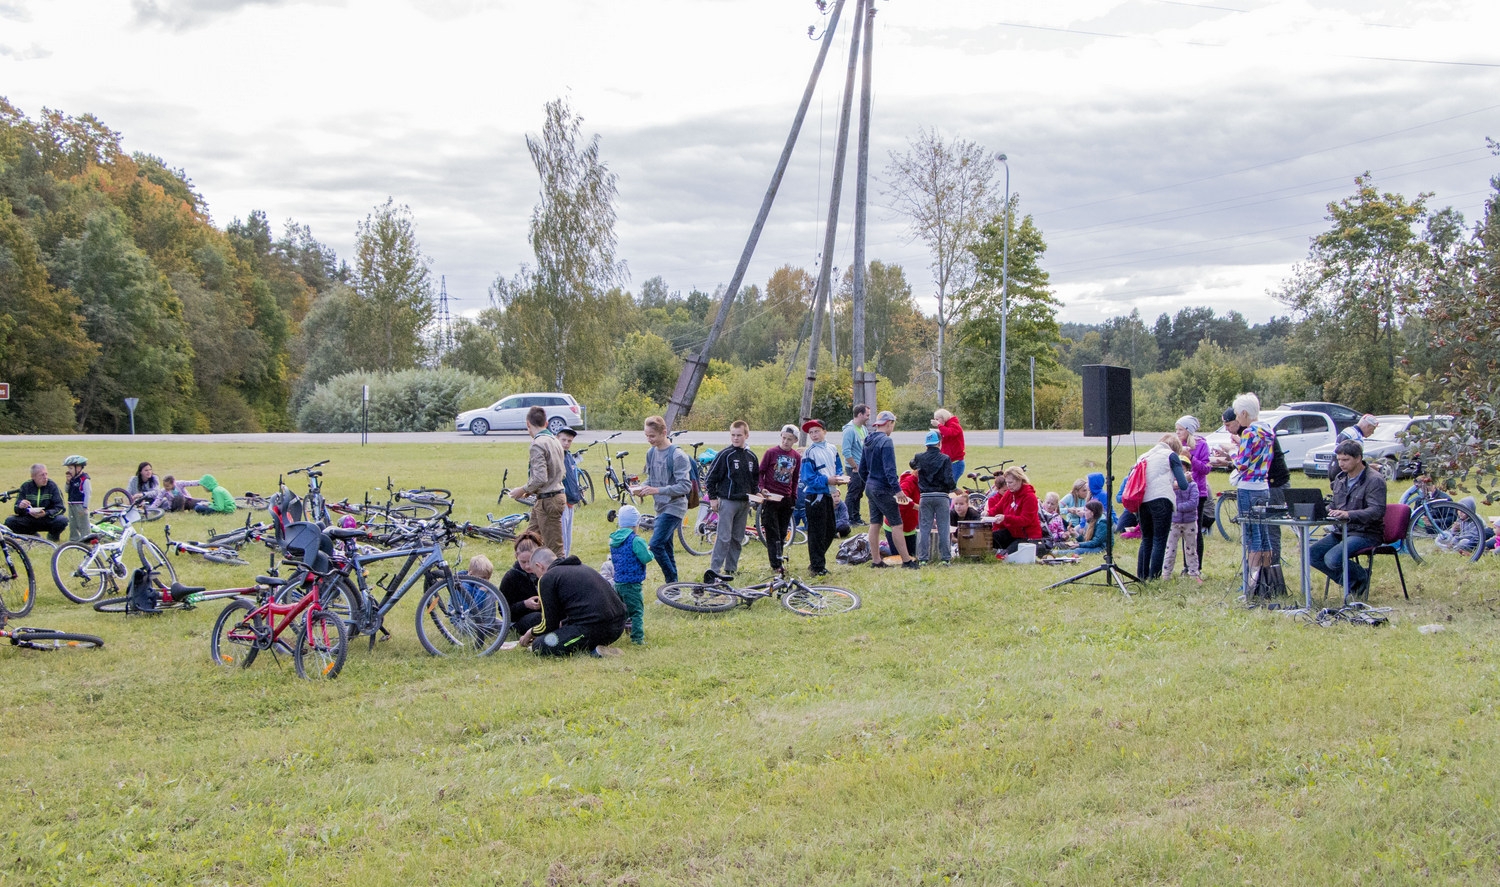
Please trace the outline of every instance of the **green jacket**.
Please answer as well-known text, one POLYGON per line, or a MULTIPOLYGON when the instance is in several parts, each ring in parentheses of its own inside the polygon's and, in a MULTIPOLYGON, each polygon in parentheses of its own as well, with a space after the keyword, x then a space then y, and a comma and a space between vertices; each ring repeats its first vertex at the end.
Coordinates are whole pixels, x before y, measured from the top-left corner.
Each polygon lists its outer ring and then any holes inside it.
POLYGON ((212 475, 205 474, 199 484, 212 495, 211 505, 212 510, 217 513, 231 514, 237 509, 232 495, 218 483, 212 475))

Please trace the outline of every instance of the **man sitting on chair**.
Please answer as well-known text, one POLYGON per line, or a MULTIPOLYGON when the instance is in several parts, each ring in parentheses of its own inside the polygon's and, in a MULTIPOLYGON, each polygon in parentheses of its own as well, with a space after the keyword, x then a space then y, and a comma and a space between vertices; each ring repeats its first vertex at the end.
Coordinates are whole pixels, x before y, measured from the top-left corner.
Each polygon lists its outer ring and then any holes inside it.
POLYGON ((1344 562, 1348 560, 1349 591, 1352 596, 1363 597, 1368 593, 1369 573, 1349 554, 1379 546, 1383 540, 1387 492, 1385 479, 1377 472, 1368 468, 1363 459, 1362 445, 1358 441, 1346 440, 1336 445, 1335 454, 1340 473, 1332 482, 1332 506, 1327 513, 1331 519, 1347 519, 1347 540, 1340 535, 1340 528, 1336 527, 1325 537, 1312 545, 1309 551, 1311 565, 1335 580, 1342 581, 1344 562))

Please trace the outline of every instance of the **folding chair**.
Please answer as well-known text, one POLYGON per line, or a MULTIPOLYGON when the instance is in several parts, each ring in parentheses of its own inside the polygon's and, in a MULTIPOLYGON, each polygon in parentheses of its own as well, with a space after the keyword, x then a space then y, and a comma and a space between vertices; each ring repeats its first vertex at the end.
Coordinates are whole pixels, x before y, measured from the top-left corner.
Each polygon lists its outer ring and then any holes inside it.
MULTIPOLYGON (((1409 506, 1401 504, 1387 504, 1383 522, 1382 542, 1378 545, 1349 553, 1349 558, 1368 557, 1367 567, 1373 576, 1373 563, 1376 555, 1392 555, 1395 560, 1404 598, 1409 600, 1409 594, 1404 580, 1404 572, 1401 565, 1401 554, 1408 531, 1411 518, 1411 510, 1409 506)), ((1331 578, 1325 580, 1325 599, 1331 583, 1331 578)))

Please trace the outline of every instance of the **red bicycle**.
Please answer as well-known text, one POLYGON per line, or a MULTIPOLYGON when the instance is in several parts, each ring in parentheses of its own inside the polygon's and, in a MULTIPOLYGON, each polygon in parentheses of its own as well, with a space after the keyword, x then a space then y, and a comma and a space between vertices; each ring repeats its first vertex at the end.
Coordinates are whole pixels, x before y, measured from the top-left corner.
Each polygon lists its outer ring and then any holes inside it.
POLYGON ((294 600, 278 602, 271 588, 266 588, 255 602, 242 597, 234 599, 218 617, 210 641, 210 656, 213 661, 225 668, 248 668, 262 651, 290 651, 298 677, 311 680, 331 680, 338 676, 347 656, 347 629, 343 619, 323 607, 316 583, 310 583, 303 593, 294 600), (296 637, 295 644, 290 644, 280 636, 294 624, 296 637))

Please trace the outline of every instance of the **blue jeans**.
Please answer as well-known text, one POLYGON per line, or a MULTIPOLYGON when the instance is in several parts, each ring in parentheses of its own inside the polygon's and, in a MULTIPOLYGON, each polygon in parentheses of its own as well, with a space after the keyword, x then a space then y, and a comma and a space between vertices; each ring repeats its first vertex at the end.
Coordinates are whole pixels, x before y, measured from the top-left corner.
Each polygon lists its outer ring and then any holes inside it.
POLYGON ((1309 549, 1310 565, 1334 580, 1342 582, 1344 561, 1349 560, 1349 586, 1351 593, 1359 594, 1368 589, 1369 574, 1365 568, 1348 557, 1348 551, 1360 551, 1380 545, 1381 540, 1351 533, 1347 542, 1340 536, 1329 534, 1316 542, 1309 549))
MULTIPOLYGON (((1271 542, 1267 527, 1263 525, 1247 525, 1242 528, 1248 552, 1262 552, 1271 550, 1271 542)), ((1238 514, 1250 517, 1254 506, 1268 504, 1270 496, 1269 490, 1252 490, 1238 489, 1237 494, 1238 514)))
POLYGON ((665 583, 678 582, 678 576, 673 547, 673 538, 683 519, 677 515, 665 514, 657 514, 653 533, 648 547, 662 571, 665 583))
POLYGON ((952 467, 954 482, 956 486, 961 486, 964 475, 964 471, 966 463, 963 459, 952 462, 952 467))

